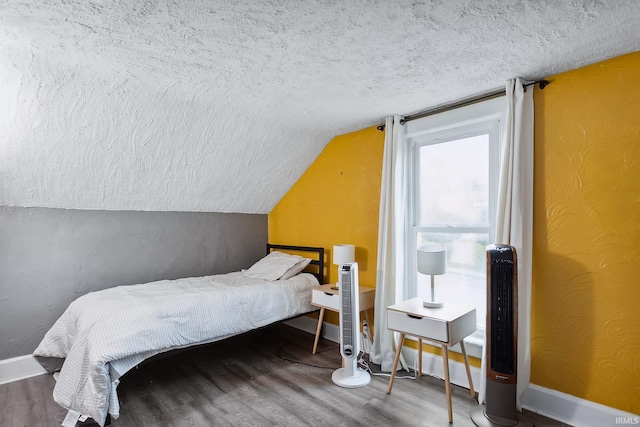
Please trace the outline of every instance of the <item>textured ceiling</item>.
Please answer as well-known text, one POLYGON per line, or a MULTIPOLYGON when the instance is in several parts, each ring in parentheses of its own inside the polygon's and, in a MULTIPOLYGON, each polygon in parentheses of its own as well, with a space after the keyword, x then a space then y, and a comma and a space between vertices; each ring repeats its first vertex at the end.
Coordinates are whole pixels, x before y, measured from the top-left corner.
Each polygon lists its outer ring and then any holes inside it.
POLYGON ((428 1, 226 0, 0 1, 0 205, 100 209, 201 211, 268 213, 334 136, 382 122, 386 114, 404 114, 501 87, 509 77, 540 78, 640 49, 640 3, 636 0, 618 1, 456 0, 428 1))

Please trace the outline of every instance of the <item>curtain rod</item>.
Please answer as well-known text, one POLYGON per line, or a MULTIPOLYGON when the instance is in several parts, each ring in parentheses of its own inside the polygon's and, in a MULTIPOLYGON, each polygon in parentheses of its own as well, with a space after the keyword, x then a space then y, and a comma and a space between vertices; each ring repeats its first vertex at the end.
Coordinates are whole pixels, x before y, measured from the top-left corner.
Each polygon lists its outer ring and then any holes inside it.
MULTIPOLYGON (((506 89, 500 89, 456 101, 446 104, 442 104, 426 110, 421 111, 408 115, 401 119, 400 124, 403 124, 409 121, 418 119, 470 105, 502 96, 506 95, 506 89)), ((544 89, 550 82, 547 80, 537 80, 524 85, 526 92, 526 87, 538 84, 540 89, 544 89)), ((379 131, 384 131, 385 125, 376 126, 379 131)))

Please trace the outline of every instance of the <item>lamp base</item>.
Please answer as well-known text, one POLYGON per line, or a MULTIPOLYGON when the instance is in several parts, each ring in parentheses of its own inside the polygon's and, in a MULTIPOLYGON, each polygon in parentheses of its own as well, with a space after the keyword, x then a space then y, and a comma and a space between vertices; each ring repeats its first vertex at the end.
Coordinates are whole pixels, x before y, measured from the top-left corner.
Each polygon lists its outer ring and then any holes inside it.
POLYGON ((444 303, 442 302, 430 301, 423 301, 423 307, 428 308, 440 308, 444 306, 444 303))

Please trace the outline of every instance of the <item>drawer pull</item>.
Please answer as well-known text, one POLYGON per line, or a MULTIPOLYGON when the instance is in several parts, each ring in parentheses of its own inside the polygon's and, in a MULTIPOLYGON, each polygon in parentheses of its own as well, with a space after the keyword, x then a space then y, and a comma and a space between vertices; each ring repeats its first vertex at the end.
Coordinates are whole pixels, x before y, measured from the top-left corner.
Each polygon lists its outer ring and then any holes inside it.
POLYGON ((409 314, 406 315, 409 317, 415 319, 423 319, 423 317, 409 314))
POLYGON ((333 296, 334 294, 326 292, 324 292, 324 294, 329 296, 333 296))

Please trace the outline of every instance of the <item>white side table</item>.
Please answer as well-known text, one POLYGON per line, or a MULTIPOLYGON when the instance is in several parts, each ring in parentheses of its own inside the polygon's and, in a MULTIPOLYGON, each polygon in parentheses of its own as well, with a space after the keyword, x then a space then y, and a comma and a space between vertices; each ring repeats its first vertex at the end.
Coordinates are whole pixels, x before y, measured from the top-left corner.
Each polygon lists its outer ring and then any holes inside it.
MULTIPOLYGON (((320 308, 320 310, 312 354, 316 354, 317 346, 324 318, 325 310, 340 312, 340 302, 339 291, 336 287, 336 284, 326 284, 312 288, 312 299, 311 304, 320 308)), ((364 312, 367 323, 371 327, 371 323, 369 315, 374 306, 375 296, 375 288, 363 286, 359 286, 359 308, 361 313, 364 312)))
POLYGON ((419 344, 418 359, 418 376, 422 375, 422 340, 424 339, 441 345, 443 350, 443 359, 445 379, 445 387, 448 409, 449 423, 453 422, 448 354, 449 347, 459 343, 463 357, 470 388, 471 396, 475 398, 475 393, 466 351, 463 339, 476 330, 476 311, 474 307, 448 300, 442 308, 424 308, 422 298, 413 298, 388 307, 388 329, 399 332, 400 336, 395 356, 389 385, 387 393, 391 393, 396 372, 398 362, 405 336, 409 335, 418 337, 419 344))

